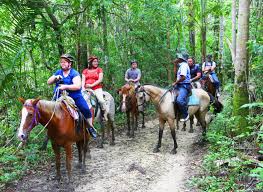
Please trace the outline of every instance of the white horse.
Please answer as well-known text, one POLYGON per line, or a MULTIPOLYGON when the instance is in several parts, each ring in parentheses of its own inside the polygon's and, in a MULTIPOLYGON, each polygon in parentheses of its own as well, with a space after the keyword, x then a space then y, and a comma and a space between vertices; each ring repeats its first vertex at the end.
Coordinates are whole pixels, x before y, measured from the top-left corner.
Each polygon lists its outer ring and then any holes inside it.
MULTIPOLYGON (((174 100, 173 96, 169 90, 168 90, 151 85, 145 85, 138 88, 138 92, 145 93, 148 97, 148 99, 152 101, 156 107, 159 117, 159 137, 158 142, 153 152, 159 152, 159 148, 161 147, 161 142, 165 123, 168 122, 171 132, 172 137, 174 142, 174 147, 171 152, 172 154, 176 154, 177 145, 176 138, 174 121, 178 116, 178 109, 174 106, 173 102, 174 100)), ((208 93, 201 89, 193 89, 192 91, 196 96, 199 100, 199 105, 191 106, 188 107, 188 112, 192 121, 194 115, 201 124, 203 131, 203 135, 207 134, 206 133, 206 124, 205 117, 210 103, 210 99, 208 93)), ((141 97, 138 93, 136 97, 141 97)))
POLYGON ((102 148, 103 146, 104 139, 105 135, 105 127, 107 130, 107 136, 109 139, 109 133, 111 129, 111 136, 110 145, 114 145, 115 143, 114 125, 115 109, 115 104, 114 99, 111 94, 106 91, 103 91, 103 96, 105 100, 105 104, 106 108, 105 113, 107 114, 104 116, 108 117, 104 121, 102 117, 101 108, 95 95, 93 91, 89 89, 87 91, 83 91, 82 93, 84 98, 85 99, 94 115, 93 116, 96 122, 97 122, 101 125, 102 131, 101 141, 98 143, 98 147, 102 148))

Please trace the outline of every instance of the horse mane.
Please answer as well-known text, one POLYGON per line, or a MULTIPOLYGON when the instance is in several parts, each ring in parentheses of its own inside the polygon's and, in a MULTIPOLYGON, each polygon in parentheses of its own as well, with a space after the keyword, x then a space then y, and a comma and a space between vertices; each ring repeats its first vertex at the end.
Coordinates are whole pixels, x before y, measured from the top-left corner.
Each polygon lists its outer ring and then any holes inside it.
POLYGON ((165 91, 169 90, 166 88, 160 87, 159 85, 148 83, 147 83, 142 86, 147 85, 148 85, 156 87, 165 91))

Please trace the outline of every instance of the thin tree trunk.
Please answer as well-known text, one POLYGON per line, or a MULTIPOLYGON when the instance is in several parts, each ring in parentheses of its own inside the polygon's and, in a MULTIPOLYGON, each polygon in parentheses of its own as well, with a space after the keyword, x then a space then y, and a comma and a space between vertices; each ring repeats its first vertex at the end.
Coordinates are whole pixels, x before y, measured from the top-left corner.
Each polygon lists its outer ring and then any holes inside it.
POLYGON ((236 54, 236 0, 232 0, 232 44, 231 48, 232 47, 231 53, 232 57, 232 61, 234 65, 235 62, 236 54))
POLYGON ((206 0, 201 0, 201 16, 202 14, 201 18, 202 16, 201 32, 201 50, 202 60, 202 64, 205 60, 206 54, 206 13, 205 15, 206 7, 206 0))
POLYGON ((219 74, 219 79, 221 80, 221 84, 223 84, 224 80, 224 76, 222 72, 224 67, 223 62, 223 57, 224 41, 224 18, 222 15, 220 18, 219 40, 219 50, 218 65, 217 70, 219 70, 218 76, 219 74))
POLYGON ((247 131, 247 125, 246 117, 249 113, 249 109, 239 108, 243 105, 249 103, 248 90, 247 91, 248 68, 248 47, 247 45, 249 37, 249 13, 250 1, 246 0, 240 0, 239 3, 238 27, 237 40, 237 44, 235 64, 235 80, 233 100, 233 113, 237 118, 237 134, 247 131))
POLYGON ((171 71, 170 65, 171 59, 170 51, 171 47, 170 29, 169 23, 169 19, 167 19, 167 25, 166 30, 167 28, 166 36, 166 40, 167 56, 166 68, 167 74, 167 78, 168 82, 172 82, 171 71))
POLYGON ((192 0, 189 1, 189 6, 187 7, 189 7, 188 11, 189 15, 188 20, 189 36, 190 52, 191 56, 195 57, 195 28, 194 24, 195 26, 194 19, 195 16, 194 1, 192 0))

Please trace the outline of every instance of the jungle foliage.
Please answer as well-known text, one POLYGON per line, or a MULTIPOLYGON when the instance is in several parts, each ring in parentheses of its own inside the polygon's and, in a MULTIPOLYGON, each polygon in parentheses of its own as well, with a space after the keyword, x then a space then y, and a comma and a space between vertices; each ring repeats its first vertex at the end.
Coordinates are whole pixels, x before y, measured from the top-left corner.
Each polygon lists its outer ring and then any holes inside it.
MULTIPOLYGON (((104 70, 104 89, 112 93, 118 103, 117 88, 124 84, 124 73, 130 65, 129 61, 136 58, 143 75, 141 83, 153 83, 164 87, 170 85, 174 79, 172 62, 177 52, 186 51, 196 58, 196 62, 200 63, 206 53, 212 53, 218 65, 217 70, 223 87, 229 96, 223 113, 217 116, 210 126, 208 137, 210 148, 208 153, 204 160, 204 168, 207 172, 203 177, 202 183, 198 182, 198 187, 205 191, 225 191, 246 189, 243 181, 251 181, 238 177, 256 178, 258 188, 262 187, 262 179, 263 170, 262 163, 252 168, 248 166, 254 161, 247 160, 244 154, 254 156, 263 152, 262 139, 263 135, 262 121, 263 83, 262 79, 263 69, 263 24, 263 6, 261 0, 252 0, 250 5, 249 40, 246 44, 248 48, 249 55, 248 60, 247 81, 250 100, 243 108, 250 111, 246 119, 249 131, 236 134, 235 127, 240 117, 233 116, 231 94, 234 88, 235 70, 231 55, 231 0, 106 0, 0 0, 0 90, 0 189, 6 183, 18 179, 34 166, 52 158, 50 146, 46 152, 40 153, 38 149, 44 137, 44 133, 38 134, 42 127, 35 128, 31 134, 32 139, 25 150, 17 150, 18 142, 16 138, 16 130, 19 125, 21 104, 16 100, 20 96, 27 98, 35 98, 40 96, 49 100, 52 96, 52 88, 47 85, 46 81, 59 67, 59 56, 63 53, 71 53, 75 58, 74 68, 81 72, 86 66, 89 55, 97 55, 100 59, 100 65, 104 70), (212 162, 223 158, 234 163, 222 177, 218 166, 212 162), (248 152, 238 148, 240 143, 250 144, 241 147, 255 149, 248 152), (238 162, 232 161, 233 156, 238 158, 238 162)), ((124 116, 118 113, 117 124, 121 124, 124 120, 124 116)))

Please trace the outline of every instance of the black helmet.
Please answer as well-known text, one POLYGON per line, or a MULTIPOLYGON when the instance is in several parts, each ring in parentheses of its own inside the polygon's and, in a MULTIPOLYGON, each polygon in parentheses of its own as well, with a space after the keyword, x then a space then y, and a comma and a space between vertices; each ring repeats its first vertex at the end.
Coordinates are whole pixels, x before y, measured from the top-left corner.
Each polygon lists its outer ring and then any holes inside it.
POLYGON ((178 53, 177 56, 178 59, 181 59, 185 61, 186 63, 187 61, 189 57, 190 56, 186 53, 178 53))
POLYGON ((209 54, 205 57, 208 59, 212 59, 212 56, 213 55, 209 54))
POLYGON ((135 60, 131 60, 130 64, 137 63, 138 65, 138 62, 134 59, 135 60))
POLYGON ((74 57, 69 54, 63 54, 59 57, 62 58, 67 59, 69 61, 73 63, 74 61, 74 57))

